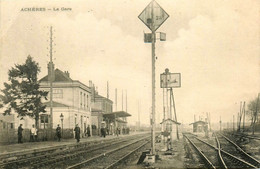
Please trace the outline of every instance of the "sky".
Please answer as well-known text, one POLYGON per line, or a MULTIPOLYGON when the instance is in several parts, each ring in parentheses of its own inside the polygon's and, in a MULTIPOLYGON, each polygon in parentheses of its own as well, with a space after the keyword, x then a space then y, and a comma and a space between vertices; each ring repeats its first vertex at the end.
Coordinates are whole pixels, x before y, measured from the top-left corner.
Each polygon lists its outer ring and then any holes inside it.
MULTIPOLYGON (((151 44, 143 42, 144 33, 151 32, 137 17, 150 2, 150 0, 114 0, 56 1, 42 1, 38 0, 28 1, 14 1, 0 0, 0 84, 0 89, 3 89, 3 83, 8 81, 7 71, 14 65, 24 63, 27 56, 31 55, 39 64, 41 68, 39 79, 47 74, 47 64, 49 60, 49 30, 51 25, 54 30, 54 51, 53 56, 55 67, 63 71, 69 71, 71 78, 88 85, 90 79, 98 88, 99 95, 107 96, 107 80, 109 84, 109 98, 115 102, 115 88, 118 92, 117 110, 122 110, 122 92, 123 90, 124 104, 123 110, 126 110, 126 90, 127 92, 127 111, 132 115, 127 121, 133 125, 138 119, 138 102, 140 106, 139 110, 142 124, 149 124, 151 109, 151 44), (46 8, 46 11, 21 11, 22 8, 46 8), (70 8, 70 10, 62 10, 62 8, 70 8)), ((157 31, 166 33, 167 41, 156 41, 156 121, 160 122, 163 117, 163 91, 160 87, 160 75, 167 67, 171 73, 181 73, 182 86, 173 90, 178 121, 182 123, 190 123, 194 121, 194 113, 198 117, 205 117, 206 112, 210 112, 212 122, 218 122, 221 116, 222 122, 231 122, 233 115, 237 115, 241 101, 246 101, 246 103, 255 98, 260 91, 260 38, 259 34, 260 6, 260 1, 255 0, 155 0, 170 16, 157 31)))

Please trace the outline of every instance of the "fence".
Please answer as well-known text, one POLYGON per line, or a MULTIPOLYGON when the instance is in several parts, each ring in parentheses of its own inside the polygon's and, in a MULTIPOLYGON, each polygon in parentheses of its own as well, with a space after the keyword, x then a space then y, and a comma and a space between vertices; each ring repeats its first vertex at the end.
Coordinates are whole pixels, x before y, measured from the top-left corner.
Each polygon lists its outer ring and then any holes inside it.
MULTIPOLYGON (((9 123, 1 121, 0 122, 0 144, 4 144, 17 143, 18 141, 18 130, 14 128, 14 127, 13 123, 9 123)), ((39 141, 56 140, 57 138, 55 129, 39 129, 38 132, 38 137, 37 141, 39 141)), ((74 135, 73 130, 74 129, 63 129, 62 132, 62 138, 66 139, 73 138, 74 135)), ((24 129, 22 135, 22 141, 25 142, 29 142, 30 140, 30 129, 24 129)))

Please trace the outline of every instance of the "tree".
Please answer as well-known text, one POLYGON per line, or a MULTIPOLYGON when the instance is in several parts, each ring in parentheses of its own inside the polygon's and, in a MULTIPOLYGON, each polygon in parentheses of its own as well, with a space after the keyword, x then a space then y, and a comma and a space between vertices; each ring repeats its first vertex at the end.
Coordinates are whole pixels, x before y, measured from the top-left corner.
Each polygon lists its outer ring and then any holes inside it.
POLYGON ((4 108, 4 115, 10 114, 13 109, 16 114, 17 112, 19 118, 23 119, 23 117, 27 116, 31 117, 35 120, 35 124, 38 128, 39 115, 41 112, 43 113, 47 112, 45 111, 46 105, 43 105, 42 98, 47 100, 47 96, 48 92, 39 90, 39 83, 37 80, 37 75, 39 74, 40 70, 39 64, 35 62, 31 56, 29 55, 27 58, 25 63, 21 65, 17 64, 8 71, 8 79, 9 83, 4 83, 5 89, 1 90, 3 94, 0 94, 0 108, 4 108))
POLYGON ((255 127, 255 123, 256 123, 258 119, 256 118, 258 118, 258 114, 260 110, 260 94, 258 94, 258 97, 253 100, 250 101, 248 105, 248 111, 251 115, 252 124, 251 124, 253 128, 253 133, 254 135, 255 127))

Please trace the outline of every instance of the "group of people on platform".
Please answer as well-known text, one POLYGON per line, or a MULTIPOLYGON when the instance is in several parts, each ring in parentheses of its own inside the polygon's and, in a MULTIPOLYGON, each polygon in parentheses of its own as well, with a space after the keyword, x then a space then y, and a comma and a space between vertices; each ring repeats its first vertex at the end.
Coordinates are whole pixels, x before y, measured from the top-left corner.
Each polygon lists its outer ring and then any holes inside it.
MULTIPOLYGON (((28 141, 33 142, 38 141, 38 131, 36 127, 35 129, 35 125, 32 125, 32 128, 30 130, 30 140, 28 141)), ((24 130, 22 126, 22 124, 20 124, 20 126, 18 128, 18 143, 23 143, 22 139, 23 137, 23 130, 24 130)))
MULTIPOLYGON (((122 133, 121 130, 121 128, 119 127, 117 127, 115 131, 115 133, 117 136, 121 134, 129 134, 130 129, 127 127, 128 128, 123 127, 122 129, 122 133)), ((101 137, 107 137, 105 136, 111 134, 108 128, 101 128, 101 137)))
MULTIPOLYGON (((30 130, 30 142, 33 142, 38 141, 38 131, 36 127, 35 129, 35 125, 32 125, 32 127, 30 130)), ((120 127, 117 127, 115 131, 115 133, 117 136, 121 134, 129 134, 129 128, 122 127, 122 133, 120 127)), ((75 134, 75 138, 77 142, 80 142, 80 128, 77 123, 74 129, 75 134)), ((23 135, 23 131, 22 124, 20 124, 20 126, 18 128, 18 143, 23 143, 22 141, 23 135)), ((62 134, 62 130, 59 124, 58 123, 56 130, 56 134, 58 142, 59 141, 61 141, 62 134)), ((111 134, 110 132, 109 134, 109 129, 104 127, 102 127, 100 131, 101 133, 101 137, 107 137, 105 136, 111 134)), ((90 131, 90 127, 89 124, 87 128, 85 128, 84 133, 85 136, 90 137, 91 135, 90 131)))

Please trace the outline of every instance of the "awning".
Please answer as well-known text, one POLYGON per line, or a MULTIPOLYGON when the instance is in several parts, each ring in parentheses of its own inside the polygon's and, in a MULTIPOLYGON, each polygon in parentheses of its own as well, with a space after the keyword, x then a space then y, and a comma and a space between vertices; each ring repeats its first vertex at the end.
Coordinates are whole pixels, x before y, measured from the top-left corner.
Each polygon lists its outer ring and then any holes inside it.
POLYGON ((106 113, 102 116, 110 118, 121 117, 127 117, 132 115, 124 111, 118 111, 116 112, 106 113))
POLYGON ((116 119, 117 122, 122 123, 127 123, 127 122, 120 119, 116 119))

